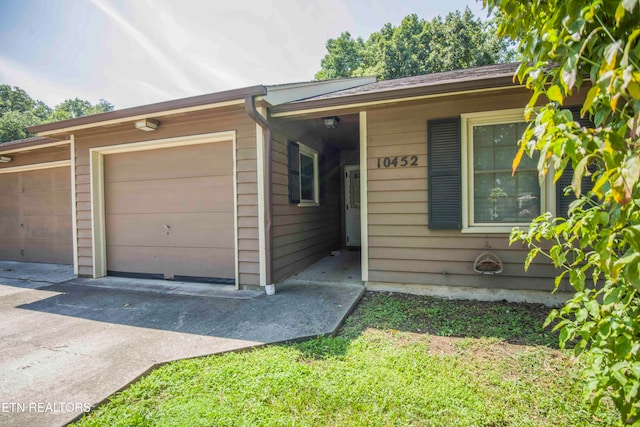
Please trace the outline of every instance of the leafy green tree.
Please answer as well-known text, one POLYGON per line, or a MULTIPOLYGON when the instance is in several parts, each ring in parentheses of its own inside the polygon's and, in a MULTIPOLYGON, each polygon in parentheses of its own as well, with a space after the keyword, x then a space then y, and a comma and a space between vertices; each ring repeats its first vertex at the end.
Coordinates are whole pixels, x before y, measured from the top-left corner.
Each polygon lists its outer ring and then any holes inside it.
POLYGON ((53 111, 49 116, 47 122, 64 120, 111 111, 113 110, 114 106, 102 98, 96 105, 91 104, 89 101, 77 98, 73 99, 69 99, 56 106, 53 111))
POLYGON ((640 184, 640 5, 638 0, 529 0, 483 0, 489 10, 501 12, 499 34, 518 40, 523 60, 516 77, 533 92, 525 114, 531 121, 520 143, 520 150, 514 161, 514 171, 523 154, 532 156, 539 151, 538 171, 541 177, 551 173, 556 180, 564 173, 573 173, 572 185, 566 191, 576 194, 576 200, 557 218, 548 213, 536 218, 527 230, 513 230, 511 241, 522 241, 530 247, 525 267, 537 256, 545 255, 560 269, 555 284, 568 280, 576 293, 563 307, 550 313, 546 323, 554 322, 560 333, 560 344, 574 343, 576 354, 587 361, 584 373, 585 395, 596 408, 603 397, 610 397, 618 408, 623 422, 640 426, 640 184), (594 122, 595 128, 582 128, 563 106, 569 96, 577 94, 584 99, 580 113, 594 122), (581 186, 584 176, 594 187, 588 191, 581 186), (535 107, 541 102, 547 103, 540 108, 535 107))
POLYGON ((21 112, 17 111, 9 111, 0 116, 0 143, 10 141, 27 138, 29 135, 26 130, 27 127, 37 125, 41 123, 41 119, 35 115, 32 111, 21 112))
POLYGON ((26 130, 27 127, 49 122, 62 120, 105 112, 112 111, 114 106, 103 98, 97 104, 92 104, 88 101, 77 98, 67 100, 57 106, 53 110, 43 102, 32 98, 22 89, 4 84, 0 86, 0 143, 25 138, 30 136, 26 130))
POLYGON ((322 69, 316 75, 316 79, 321 80, 333 79, 345 76, 351 76, 354 71, 362 64, 362 51, 364 47, 364 43, 361 38, 353 39, 349 32, 344 32, 336 39, 331 39, 326 43, 326 47, 329 52, 321 61, 322 69))
POLYGON ((388 23, 380 31, 372 33, 365 42, 361 38, 353 39, 347 31, 336 39, 330 39, 326 45, 328 53, 321 61, 321 69, 314 77, 319 80, 334 78, 373 75, 381 79, 389 79, 511 61, 515 56, 508 39, 496 35, 494 22, 481 21, 467 8, 463 13, 458 11, 450 13, 443 19, 438 17, 429 22, 420 18, 415 14, 407 15, 397 28, 388 23))
POLYGON ((12 87, 5 84, 0 84, 0 116, 7 112, 12 111, 24 112, 32 110, 35 106, 36 102, 23 90, 17 87, 12 87))

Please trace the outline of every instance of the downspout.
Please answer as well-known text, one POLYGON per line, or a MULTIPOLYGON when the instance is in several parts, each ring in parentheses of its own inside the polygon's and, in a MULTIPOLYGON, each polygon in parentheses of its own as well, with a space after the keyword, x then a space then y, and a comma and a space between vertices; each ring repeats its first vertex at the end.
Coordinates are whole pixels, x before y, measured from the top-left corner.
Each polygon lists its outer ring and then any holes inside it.
POLYGON ((265 229, 265 247, 266 269, 265 279, 267 287, 272 285, 273 260, 272 255, 272 218, 273 210, 271 201, 272 163, 272 152, 271 148, 272 142, 271 135, 271 127, 266 118, 261 115, 256 109, 255 100, 256 95, 249 95, 245 97, 245 112, 263 129, 264 147, 263 169, 264 175, 264 207, 265 229))

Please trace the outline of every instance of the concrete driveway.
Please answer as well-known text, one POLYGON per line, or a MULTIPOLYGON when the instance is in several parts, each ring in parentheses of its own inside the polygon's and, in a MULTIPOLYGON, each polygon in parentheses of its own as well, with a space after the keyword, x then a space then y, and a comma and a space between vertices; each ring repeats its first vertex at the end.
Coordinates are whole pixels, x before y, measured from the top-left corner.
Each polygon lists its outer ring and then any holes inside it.
POLYGON ((267 296, 260 292, 234 290, 214 285, 188 284, 115 278, 97 279, 75 279, 70 267, 41 264, 15 263, 0 261, 0 426, 40 426, 63 425, 158 365, 174 360, 213 354, 333 333, 362 295, 364 289, 361 285, 311 284, 285 284, 278 286, 275 295, 267 296))

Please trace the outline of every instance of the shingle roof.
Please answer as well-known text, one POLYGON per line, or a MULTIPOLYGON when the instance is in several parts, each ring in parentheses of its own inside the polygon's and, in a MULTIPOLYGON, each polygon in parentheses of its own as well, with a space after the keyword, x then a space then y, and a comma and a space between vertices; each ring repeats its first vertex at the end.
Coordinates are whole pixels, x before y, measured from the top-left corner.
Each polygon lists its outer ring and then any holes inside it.
POLYGON ((435 73, 381 81, 292 102, 274 109, 276 111, 287 111, 296 110, 303 106, 307 108, 317 105, 323 105, 338 104, 353 101, 364 101, 375 100, 432 93, 444 93, 465 90, 488 88, 509 85, 514 85, 512 78, 520 63, 509 63, 435 73))

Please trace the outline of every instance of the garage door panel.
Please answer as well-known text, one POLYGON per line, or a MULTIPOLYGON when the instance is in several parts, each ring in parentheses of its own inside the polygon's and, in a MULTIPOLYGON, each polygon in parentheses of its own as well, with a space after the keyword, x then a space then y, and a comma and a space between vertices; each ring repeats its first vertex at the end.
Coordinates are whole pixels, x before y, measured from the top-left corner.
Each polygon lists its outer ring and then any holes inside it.
POLYGON ((17 246, 15 239, 10 239, 0 238, 0 259, 11 261, 52 263, 61 264, 69 264, 69 254, 72 250, 72 240, 63 241, 59 240, 23 240, 21 245, 17 246))
POLYGON ((70 191, 59 190, 57 191, 22 193, 20 196, 21 214, 26 215, 34 215, 51 214, 55 215, 62 214, 70 215, 71 208, 70 191))
POLYGON ((110 271, 147 274, 159 274, 172 277, 174 276, 209 277, 228 279, 235 277, 234 259, 233 252, 224 249, 210 248, 174 248, 114 246, 107 246, 107 269, 110 271))
POLYGON ((232 155, 232 145, 230 141, 216 143, 160 149, 110 155, 105 158, 105 182, 114 182, 135 181, 153 179, 167 179, 198 176, 208 176, 231 175, 233 166, 231 161, 232 155), (188 169, 175 166, 189 164, 188 169))
POLYGON ((55 212, 54 206, 55 202, 55 195, 51 192, 32 192, 28 193, 21 193, 20 202, 22 209, 21 214, 26 215, 44 214, 48 212, 55 212))
POLYGON ((72 252, 72 240, 51 240, 29 239, 25 241, 24 250, 24 255, 21 260, 29 262, 38 262, 68 264, 69 262, 69 256, 68 254, 72 252))
POLYGON ((21 239, 25 237, 25 228, 21 224, 22 222, 20 217, 14 216, 0 216, 0 236, 6 239, 9 238, 19 238, 21 239))
POLYGON ((105 155, 105 222, 107 238, 107 270, 112 272, 160 275, 166 277, 183 276, 231 279, 235 276, 234 209, 232 142, 210 143, 192 146, 105 155))
POLYGON ((36 192, 56 190, 70 190, 70 168, 50 168, 23 172, 21 186, 22 192, 36 192))
POLYGON ((28 216, 24 218, 25 234, 27 239, 43 239, 64 240, 69 238, 72 234, 71 223, 66 215, 49 215, 47 216, 28 216))
POLYGON ((106 226, 110 233, 109 245, 128 246, 135 246, 142 242, 149 246, 199 247, 203 248, 210 247, 233 249, 234 230, 226 225, 233 222, 233 214, 228 212, 218 213, 207 213, 142 214, 136 214, 106 215, 106 226), (169 225, 169 230, 164 226, 169 225))
POLYGON ((71 195, 69 190, 56 190, 47 192, 38 192, 22 193, 20 196, 20 204, 22 207, 21 214, 26 215, 40 215, 44 214, 59 215, 71 215, 71 195))
POLYGON ((105 204, 107 214, 135 213, 180 212, 208 212, 231 211, 233 206, 232 176, 223 177, 206 177, 130 182, 109 184, 105 204))
POLYGON ((21 193, 7 193, 0 196, 0 216, 8 216, 19 215, 20 211, 20 203, 21 193))
POLYGON ((7 173, 2 175, 0 181, 0 194, 9 193, 17 193, 21 192, 21 178, 19 173, 7 173))
POLYGON ((16 239, 6 238, 0 238, 0 259, 10 261, 22 261, 23 257, 20 252, 22 248, 16 245, 16 239))
POLYGON ((1 176, 0 183, 0 251, 0 259, 17 261, 71 264, 73 260, 70 180, 70 167, 60 167, 8 173, 1 176))

